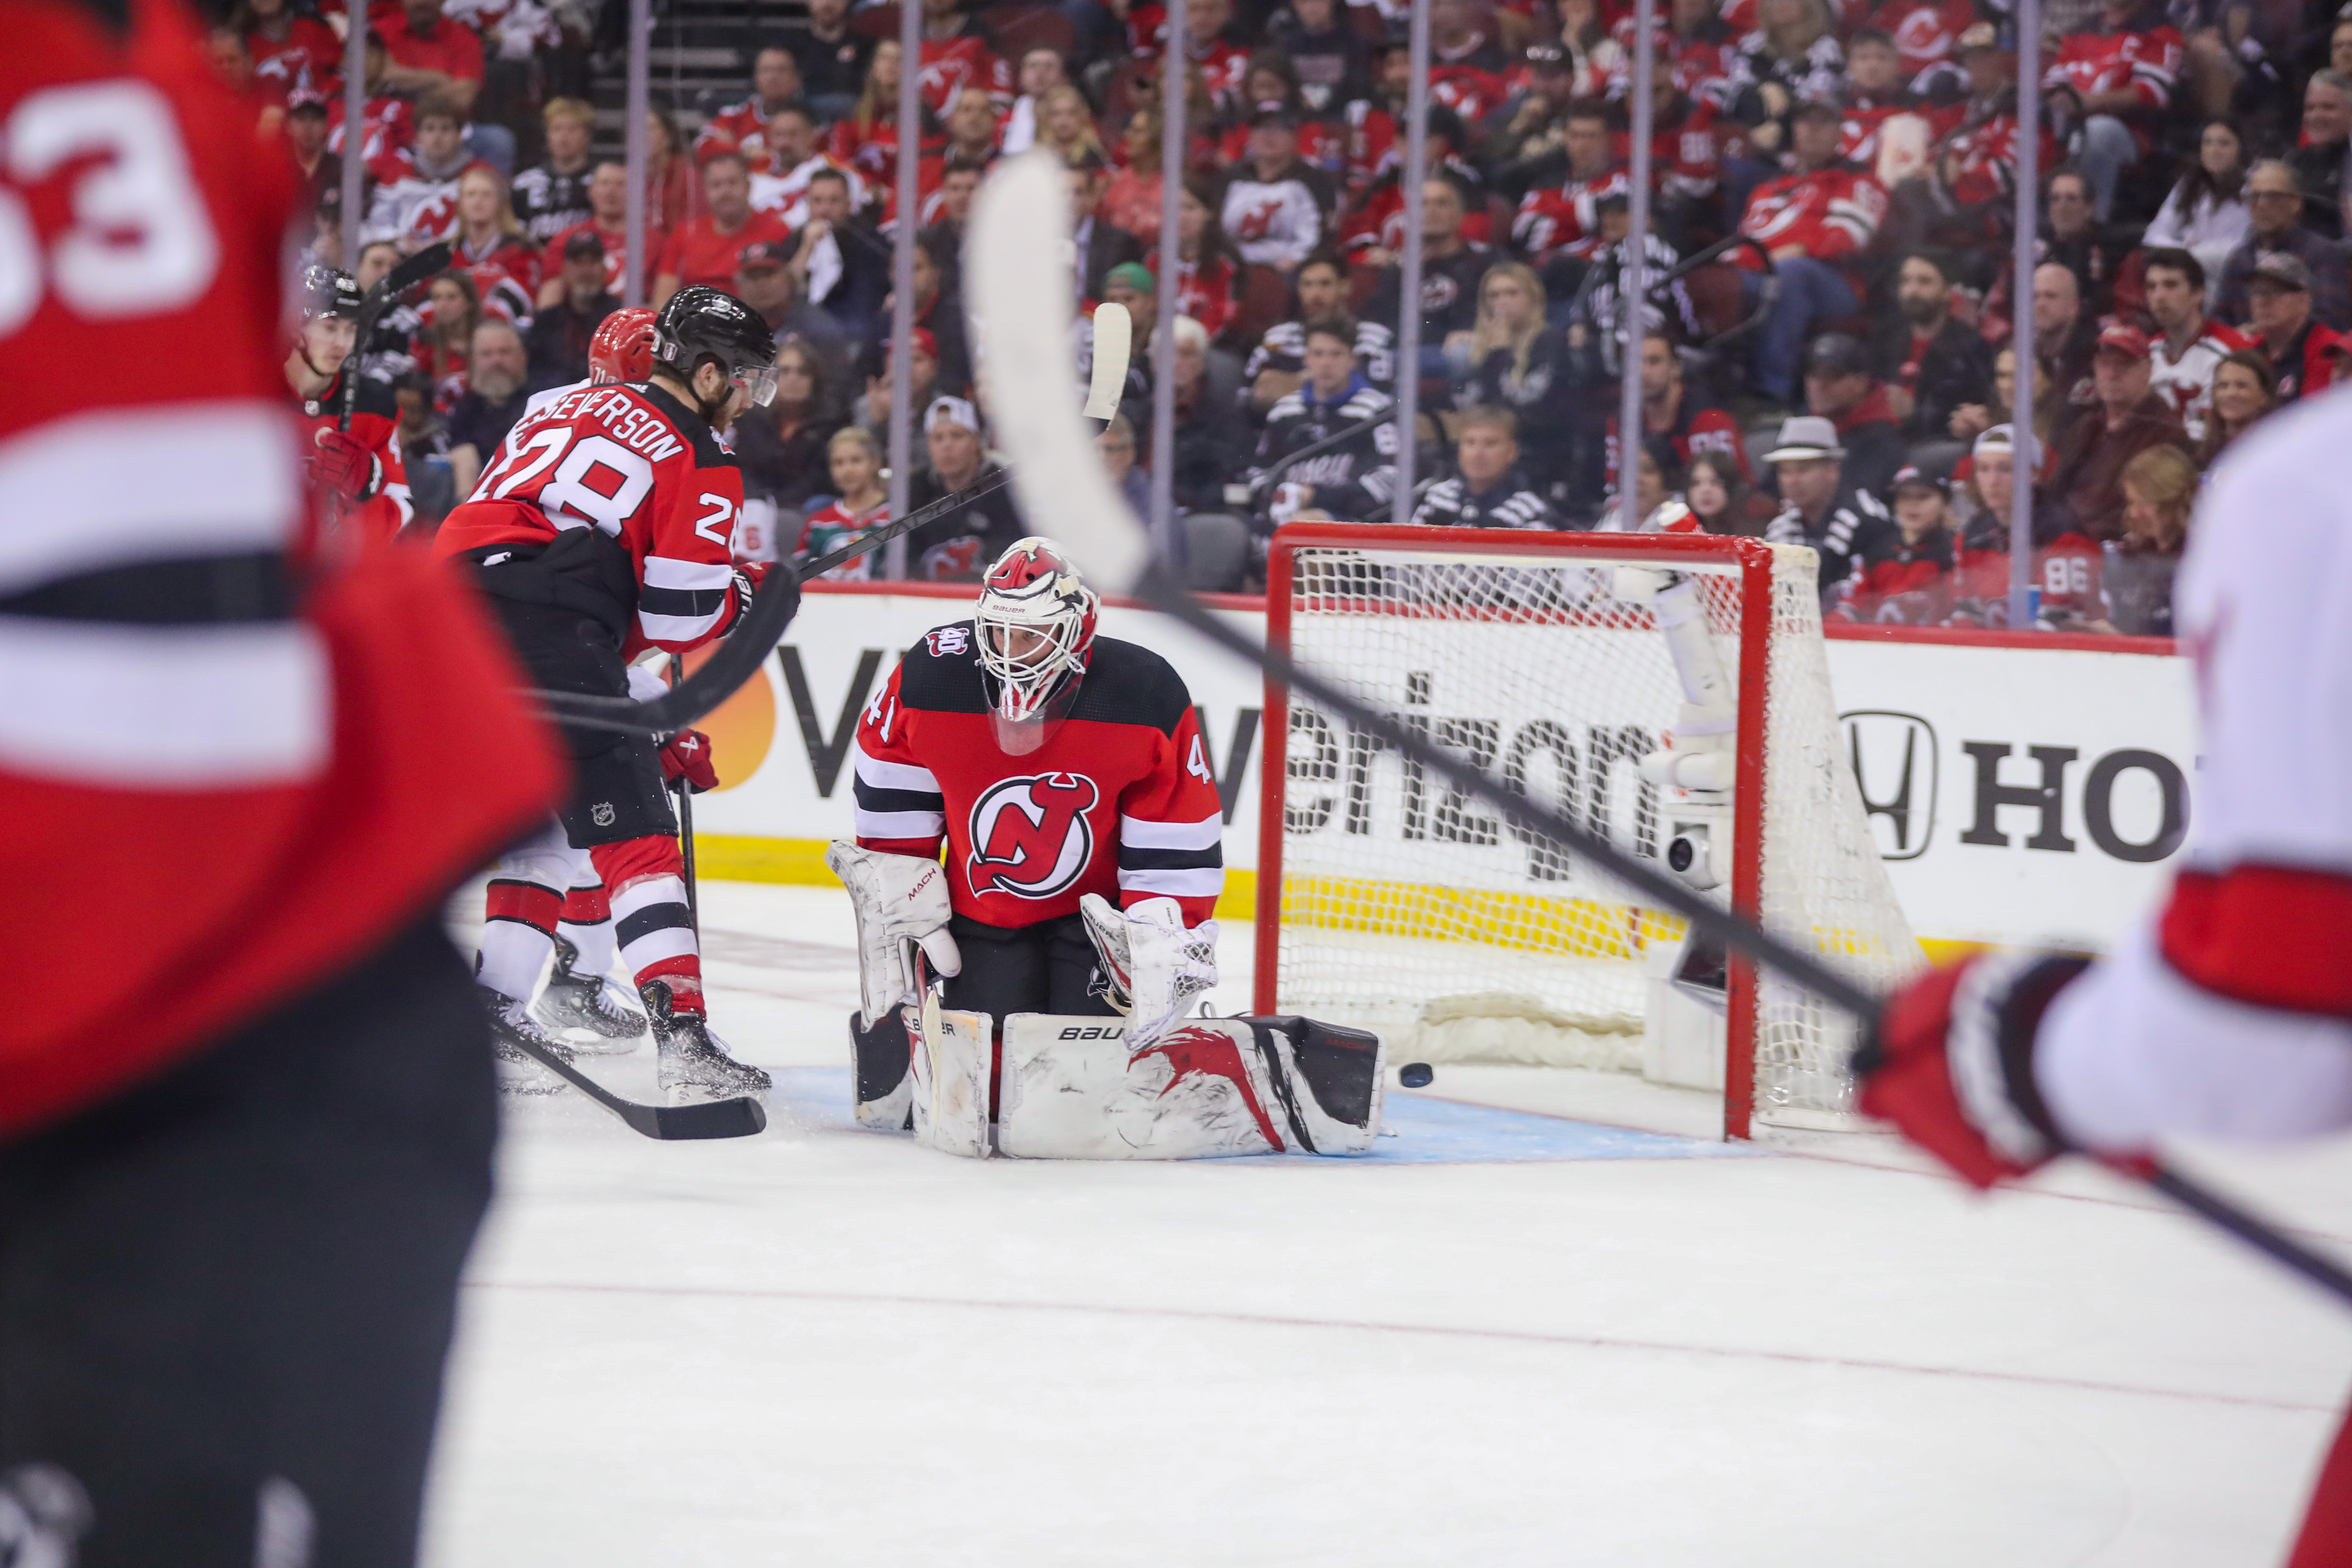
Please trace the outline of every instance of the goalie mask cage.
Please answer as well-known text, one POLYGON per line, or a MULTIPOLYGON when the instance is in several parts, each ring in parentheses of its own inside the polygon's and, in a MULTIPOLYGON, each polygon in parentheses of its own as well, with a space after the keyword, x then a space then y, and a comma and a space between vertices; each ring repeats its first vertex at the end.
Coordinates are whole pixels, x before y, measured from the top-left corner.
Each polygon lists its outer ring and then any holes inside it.
MULTIPOLYGON (((1811 550, 1730 536, 1532 532, 1297 522, 1276 532, 1269 559, 1269 641, 1506 784, 1645 857, 1657 857, 1663 814, 1675 808, 1637 770, 1678 721, 1684 687, 1648 608, 1617 596, 1617 567, 1671 570, 1696 582, 1717 653, 1738 691, 1729 884, 1711 895, 1883 992, 1921 962, 1867 824, 1831 692, 1811 550)), ((1254 1004, 1261 1013, 1300 1013, 1386 1031, 1393 1056, 1638 1067, 1645 1016, 1680 935, 1680 920, 1640 907, 1625 885, 1303 701, 1269 679, 1266 695, 1254 1004)), ((1850 1110, 1853 1020, 1734 955, 1724 994, 1726 1136, 1748 1137, 1753 1121, 1837 1126, 1850 1110)))

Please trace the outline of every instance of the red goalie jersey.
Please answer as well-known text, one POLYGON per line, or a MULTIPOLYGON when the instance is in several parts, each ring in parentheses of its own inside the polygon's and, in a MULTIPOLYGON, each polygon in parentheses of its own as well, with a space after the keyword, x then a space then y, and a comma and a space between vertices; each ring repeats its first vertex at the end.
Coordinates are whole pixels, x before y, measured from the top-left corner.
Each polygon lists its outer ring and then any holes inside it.
POLYGON ((656 385, 585 385, 558 399, 509 436, 499 458, 476 484, 475 497, 450 513, 435 538, 436 553, 446 558, 503 543, 544 544, 570 528, 593 527, 619 541, 635 570, 635 584, 611 584, 614 596, 635 604, 635 620, 624 649, 625 658, 654 645, 681 653, 724 633, 739 612, 730 542, 744 500, 740 468, 691 411, 656 385))
POLYGON ((1066 718, 1048 721, 1045 744, 1017 758, 1001 749, 971 623, 938 626, 912 647, 861 717, 855 744, 856 824, 861 847, 935 859, 945 837, 954 911, 994 927, 1019 928, 1076 913, 1082 894, 1095 892, 1124 908, 1154 897, 1176 897, 1189 926, 1211 918, 1223 884, 1221 800, 1188 691, 1166 660, 1136 645, 1099 637, 1066 718))

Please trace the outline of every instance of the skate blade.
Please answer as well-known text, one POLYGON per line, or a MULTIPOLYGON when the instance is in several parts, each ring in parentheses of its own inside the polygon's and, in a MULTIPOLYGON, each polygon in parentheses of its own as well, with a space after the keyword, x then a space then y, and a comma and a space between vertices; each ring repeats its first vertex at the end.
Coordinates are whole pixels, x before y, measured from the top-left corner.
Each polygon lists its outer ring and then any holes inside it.
POLYGON ((675 1107, 744 1098, 764 1099, 770 1087, 745 1082, 719 1085, 698 1083, 673 1083, 660 1085, 665 1104, 675 1107))

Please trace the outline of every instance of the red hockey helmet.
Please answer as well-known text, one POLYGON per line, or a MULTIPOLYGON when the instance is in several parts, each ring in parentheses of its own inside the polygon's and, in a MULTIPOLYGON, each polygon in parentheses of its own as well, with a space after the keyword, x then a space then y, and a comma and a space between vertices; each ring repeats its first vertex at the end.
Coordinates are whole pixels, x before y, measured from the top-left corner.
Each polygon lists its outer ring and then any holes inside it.
POLYGON ((981 663, 997 684, 996 710, 1004 719, 1017 723, 1039 715, 1063 687, 1083 677, 1096 631, 1100 600, 1055 545, 1044 538, 1030 537, 1013 543, 987 571, 974 620, 981 663))
POLYGON ((641 307, 615 309, 596 329, 588 352, 592 383, 599 384, 642 382, 650 375, 656 311, 641 307))

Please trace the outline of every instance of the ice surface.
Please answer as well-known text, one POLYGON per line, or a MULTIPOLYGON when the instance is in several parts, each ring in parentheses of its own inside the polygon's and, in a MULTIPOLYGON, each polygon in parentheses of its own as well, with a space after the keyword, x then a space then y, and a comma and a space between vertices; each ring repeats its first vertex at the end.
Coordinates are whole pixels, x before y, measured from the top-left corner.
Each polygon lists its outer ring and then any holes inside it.
MULTIPOLYGON (((2352 1373, 2352 1317, 2117 1180, 2074 1171, 1986 1202, 1933 1176, 1885 1139, 1847 1134, 1718 1158, 1715 1099, 1597 1073, 1443 1067, 1425 1096, 1398 1090, 1380 1159, 1099 1165, 960 1162, 847 1126, 845 1016, 856 996, 847 906, 835 890, 704 884, 714 1024, 743 1057, 782 1072, 767 1134, 735 1143, 648 1142, 572 1095, 509 1107, 501 1198, 471 1269, 429 1509, 427 1561, 436 1568, 822 1564, 1846 1565, 2256 1564, 2278 1561, 2352 1373)), ((2325 1233, 2346 1221, 2352 1150, 2194 1162, 2233 1191, 2325 1233)), ((623 1091, 650 1092, 650 1049, 589 1067, 623 1091)), ((1226 931, 1222 1012, 1244 1001, 1248 933, 1226 931)))

